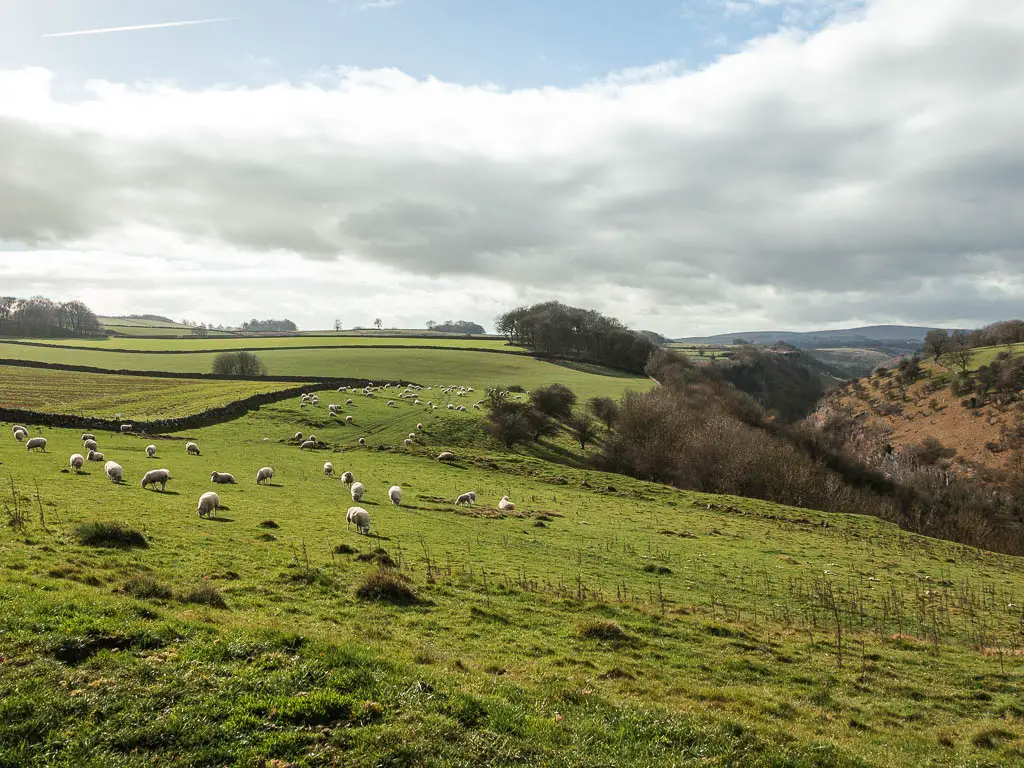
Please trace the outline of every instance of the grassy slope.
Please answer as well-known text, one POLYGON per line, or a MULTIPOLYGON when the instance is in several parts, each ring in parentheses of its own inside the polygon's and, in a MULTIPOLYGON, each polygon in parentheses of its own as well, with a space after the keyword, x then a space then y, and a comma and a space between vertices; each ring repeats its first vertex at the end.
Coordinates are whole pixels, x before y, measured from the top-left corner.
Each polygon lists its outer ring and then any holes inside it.
POLYGON ((0 406, 32 410, 41 412, 105 418, 113 418, 117 412, 125 419, 147 420, 177 418, 220 406, 260 393, 276 391, 296 386, 290 383, 173 379, 86 373, 8 366, 0 366, 0 406))
MULTIPOLYGON (((571 366, 541 361, 528 356, 452 350, 378 349, 345 348, 301 350, 283 349, 260 352, 260 358, 266 362, 270 374, 321 377, 364 377, 371 379, 409 380, 425 385, 454 383, 473 386, 482 393, 489 386, 519 384, 529 389, 556 382, 564 383, 584 398, 599 395, 618 396, 627 389, 640 390, 649 388, 653 383, 648 379, 592 366, 571 366)), ((213 357, 207 353, 165 355, 139 354, 24 346, 0 343, 0 357, 93 366, 115 370, 160 370, 189 373, 210 371, 213 357)))
POLYGON ((337 760, 366 764, 666 764, 708 758, 745 765, 1008 765, 1023 759, 1020 656, 985 656, 975 646, 1024 647, 1019 604, 1024 581, 1019 561, 909 535, 875 519, 812 513, 748 500, 703 496, 494 451, 485 442, 452 467, 431 460, 452 436, 476 430, 471 416, 358 397, 351 427, 289 400, 195 434, 204 456, 187 457, 181 440, 161 441, 158 460, 144 459, 145 439, 100 434, 101 449, 125 466, 128 483, 114 488, 93 465, 80 476, 59 471, 79 444, 77 431, 45 430, 51 452, 32 455, 6 437, 0 439, 2 469, 24 494, 39 492, 46 530, 34 505, 26 532, 0 531, 3 663, 0 673, 0 762, 125 765, 142 764, 147 753, 175 754, 186 764, 277 758, 317 765, 337 760), (424 602, 405 608, 359 604, 352 585, 372 567, 330 550, 341 542, 359 550, 384 546, 414 581, 424 602), (70 535, 75 522, 120 519, 144 531, 152 546, 129 552, 82 548, 70 535), (345 531, 346 487, 321 475, 325 459, 364 482, 377 540, 345 531), (230 608, 221 611, 172 598, 134 599, 119 592, 131 576, 147 576, 181 597, 205 580, 222 591, 230 608), (472 487, 486 507, 508 493, 529 517, 500 519, 456 514, 449 499, 472 487), (193 510, 212 469, 234 472, 242 484, 218 489, 226 508, 220 523, 198 520, 193 510), (592 619, 615 619, 629 634, 622 643, 583 639, 576 630, 592 619), (415 448, 384 452, 352 447, 358 434, 375 443, 397 443, 419 420, 427 427, 415 448), (167 494, 141 491, 137 478, 151 466, 169 467, 174 479, 167 494), (297 429, 316 432, 333 450, 303 453, 285 439, 297 429), (840 667, 829 596, 837 597, 847 624, 840 667), (57 660, 103 643, 125 645, 71 664, 57 660), (276 467, 275 486, 255 487, 254 471, 265 463, 276 467), (396 482, 405 489, 402 509, 386 504, 386 488, 396 482), (268 518, 281 526, 269 531, 258 524, 268 518))
MULTIPOLYGON (((511 354, 527 354, 523 349, 508 346, 503 340, 434 337, 430 338, 379 336, 308 336, 252 337, 209 339, 155 339, 141 338, 63 339, 45 340, 49 344, 73 347, 88 347, 100 350, 107 348, 116 349, 160 351, 183 350, 205 351, 244 348, 281 349, 316 346, 324 347, 407 346, 426 346, 475 349, 495 349, 511 354)), ((39 341, 32 338, 25 341, 39 341)))

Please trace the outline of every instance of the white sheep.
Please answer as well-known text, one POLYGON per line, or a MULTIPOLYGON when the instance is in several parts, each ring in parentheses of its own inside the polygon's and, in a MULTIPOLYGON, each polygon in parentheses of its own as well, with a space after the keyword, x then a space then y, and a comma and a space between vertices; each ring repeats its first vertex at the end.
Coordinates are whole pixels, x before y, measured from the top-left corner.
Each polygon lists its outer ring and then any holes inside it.
POLYGON ((396 485, 389 488, 388 492, 388 496, 392 504, 400 507, 402 495, 402 489, 396 485))
POLYGON ((354 422, 353 416, 349 415, 348 414, 345 418, 346 423, 351 424, 354 422))
POLYGON ((389 407, 394 407, 395 405, 394 401, 389 400, 386 404, 388 408, 389 407))
POLYGON ((12 433, 17 433, 15 432, 21 431, 28 434, 28 429, 24 426, 16 424, 12 426, 12 433))
POLYGON ((296 432, 293 438, 294 441, 301 442, 303 439, 303 434, 300 430, 300 432, 296 432))
POLYGON ((134 429, 133 425, 129 423, 125 423, 120 425, 120 433, 125 434, 129 433, 134 429))
POLYGON ((90 433, 84 433, 80 438, 83 442, 87 440, 94 440, 96 439, 94 434, 90 433))
POLYGON ((423 431, 424 427, 425 426, 421 423, 418 423, 416 426, 417 431, 423 431))
POLYGON ((259 468, 256 479, 257 484, 265 483, 271 480, 274 475, 274 470, 270 467, 264 467, 260 469, 259 468))
POLYGON ((412 439, 404 439, 403 442, 404 446, 411 446, 414 444, 412 439))
POLYGON ((84 449, 88 451, 93 450, 93 451, 98 450, 98 446, 97 441, 93 439, 85 440, 83 445, 84 449))
POLYGON ((216 511, 220 506, 220 501, 217 493, 210 491, 202 494, 199 499, 197 507, 198 516, 201 518, 206 517, 216 516, 216 511))
POLYGON ((355 482, 351 487, 351 496, 353 500, 357 502, 361 500, 365 492, 365 486, 360 482, 355 482))
POLYGON ((360 437, 358 440, 359 445, 365 445, 366 443, 366 441, 364 437, 360 437))
POLYGON ((14 437, 16 441, 21 442, 27 437, 27 433, 19 429, 14 432, 14 437))
POLYGON ((352 405, 354 401, 350 398, 346 399, 346 405, 352 405))
POLYGON ((505 512, 510 512, 515 511, 515 504, 511 501, 510 501, 508 496, 503 496, 498 505, 498 510, 505 512))
POLYGON ((319 442, 316 436, 311 434, 307 439, 315 444, 319 442))
POLYGON ((167 483, 171 478, 169 472, 166 468, 149 470, 143 477, 141 483, 141 488, 146 489, 147 485, 155 486, 158 482, 161 486, 160 491, 164 491, 167 483))
POLYGON ((149 458, 155 458, 157 451, 156 445, 150 444, 145 449, 146 456, 149 458))
POLYGON ((447 404, 447 409, 450 410, 454 410, 455 408, 456 407, 452 404, 451 403, 447 404))
POLYGON ((195 442, 190 441, 186 443, 186 450, 189 455, 200 455, 200 450, 198 446, 195 442))
POLYGON ((87 460, 93 462, 99 462, 106 460, 103 454, 96 451, 90 450, 87 455, 87 460))
POLYGON ((341 479, 344 484, 349 485, 354 482, 354 474, 350 471, 346 471, 341 474, 341 479))
POLYGON ((224 473, 213 471, 211 474, 211 482, 218 484, 236 484, 236 481, 233 475, 229 473, 224 473))
POLYGON ((123 478, 123 469, 120 465, 113 461, 107 461, 104 467, 104 470, 109 479, 116 484, 122 483, 123 478))
POLYGON ((28 440, 26 444, 26 450, 29 451, 39 449, 46 453, 46 448, 47 442, 46 438, 40 437, 33 437, 28 440))
POLYGON ((450 451, 443 451, 437 456, 437 460, 441 462, 446 462, 453 461, 457 458, 454 453, 450 451))
POLYGON ((461 505, 471 506, 475 502, 476 498, 476 493, 471 491, 460 495, 455 502, 456 506, 461 505))
POLYGON ((77 472, 81 470, 84 465, 85 461, 84 457, 80 454, 76 453, 76 454, 71 455, 69 462, 71 467, 77 472))
POLYGON ((332 462, 325 462, 323 468, 323 472, 325 476, 330 477, 333 473, 334 470, 332 462))
POLYGON ((339 412, 340 406, 336 404, 328 404, 328 410, 330 414, 335 415, 339 412))
POLYGON ((368 512, 363 508, 355 506, 349 508, 346 517, 347 524, 355 525, 358 532, 365 535, 369 535, 370 525, 370 517, 368 512))
POLYGON ((311 440, 307 440, 303 442, 299 445, 300 450, 311 450, 316 447, 316 443, 311 440))
POLYGON ((417 436, 415 433, 409 433, 408 438, 410 440, 415 440, 417 436))

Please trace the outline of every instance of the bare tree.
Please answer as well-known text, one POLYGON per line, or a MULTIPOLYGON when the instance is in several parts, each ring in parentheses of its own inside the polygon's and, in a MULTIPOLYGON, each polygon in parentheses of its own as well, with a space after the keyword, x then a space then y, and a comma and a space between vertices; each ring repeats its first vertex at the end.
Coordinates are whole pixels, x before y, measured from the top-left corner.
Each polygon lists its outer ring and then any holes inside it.
POLYGON ((971 348, 970 339, 966 333, 958 331, 949 337, 949 342, 946 350, 943 356, 948 361, 950 366, 958 368, 961 373, 966 373, 970 366, 973 356, 973 349, 971 348))
POLYGON ((381 330, 383 324, 381 318, 376 318, 373 323, 377 330, 381 330))

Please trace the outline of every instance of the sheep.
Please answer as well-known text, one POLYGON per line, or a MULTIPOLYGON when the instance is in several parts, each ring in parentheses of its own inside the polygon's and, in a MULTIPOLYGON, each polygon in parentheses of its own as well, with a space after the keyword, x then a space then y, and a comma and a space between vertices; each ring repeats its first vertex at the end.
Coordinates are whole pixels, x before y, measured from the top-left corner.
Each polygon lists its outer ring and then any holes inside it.
POLYGON ((120 465, 113 461, 107 461, 104 467, 104 470, 109 479, 114 483, 117 484, 121 483, 123 479, 123 469, 120 465))
POLYGON ((358 533, 365 535, 369 535, 370 525, 370 517, 368 512, 363 508, 355 506, 349 508, 346 517, 347 525, 355 525, 358 533))
POLYGON ((349 399, 346 399, 346 405, 353 405, 353 401, 354 402, 351 398, 347 398, 349 399))
POLYGON ((16 441, 21 442, 27 437, 27 433, 19 429, 14 432, 14 437, 16 441))
POLYGON ((345 418, 346 423, 351 425, 354 421, 353 416, 349 415, 348 414, 345 418))
POLYGON ((33 437, 28 440, 26 444, 26 450, 29 451, 39 449, 46 453, 46 448, 47 442, 46 438, 40 437, 33 437))
POLYGON ((307 439, 315 444, 319 442, 316 436, 311 434, 307 439))
POLYGON ((325 476, 330 477, 333 473, 334 469, 331 462, 325 462, 323 468, 323 472, 325 476))
POLYGON ((224 473, 213 471, 211 474, 211 482, 218 484, 236 484, 236 481, 233 475, 229 473, 224 473))
POLYGON ((84 433, 80 438, 83 442, 87 440, 94 440, 96 439, 94 434, 90 433, 84 433))
POLYGON ((498 510, 505 512, 510 512, 515 511, 515 504, 509 500, 508 496, 503 496, 498 505, 498 510))
POLYGON ((145 449, 146 456, 149 458, 154 458, 156 455, 157 449, 156 445, 150 444, 145 449))
POLYGON ((141 481, 141 488, 146 489, 147 485, 155 486, 158 482, 161 486, 160 491, 164 492, 167 482, 171 479, 169 472, 165 467, 161 469, 156 469, 146 472, 141 481))
POLYGON ((303 439, 303 434, 300 430, 300 432, 296 432, 294 436, 293 435, 293 440, 297 442, 301 442, 303 439))
POLYGON ((76 454, 71 455, 69 462, 70 466, 77 472, 81 471, 81 470, 84 465, 85 461, 84 457, 80 454, 76 453, 76 454))
POLYGON ((388 492, 388 496, 392 504, 400 507, 402 495, 402 489, 396 485, 389 488, 388 492))
POLYGON ((424 430, 424 426, 422 423, 418 423, 416 426, 417 431, 422 431, 424 430))
POLYGON ((412 439, 405 439, 402 443, 406 446, 411 446, 414 444, 412 439))
POLYGON ((95 439, 85 440, 83 446, 85 450, 89 451, 91 450, 93 451, 98 450, 98 445, 95 439))
POLYGON ((355 482, 351 487, 351 496, 353 500, 357 502, 361 500, 365 492, 365 486, 360 482, 355 482))
POLYGON ((328 404, 328 410, 330 414, 335 415, 338 413, 340 406, 336 404, 328 404))
POLYGON ((265 483, 271 480, 274 475, 274 470, 270 467, 264 467, 260 469, 259 468, 256 479, 257 484, 265 483))
POLYGON ((316 447, 316 443, 311 440, 306 440, 300 444, 299 449, 302 450, 307 450, 305 449, 311 450, 316 447))
POLYGON ((395 405, 394 401, 390 400, 386 402, 387 407, 395 407, 395 405))
POLYGON ((444 462, 453 461, 457 458, 454 453, 449 451, 442 451, 437 457, 437 461, 444 462))
POLYGON ((200 450, 198 446, 195 442, 190 441, 186 443, 186 448, 187 454, 196 456, 200 455, 200 450))
POLYGON ((359 445, 365 445, 366 443, 366 441, 364 437, 360 437, 358 440, 359 445))
POLYGON ((128 423, 120 424, 120 433, 125 434, 132 432, 134 428, 132 424, 128 423))
POLYGON ((206 517, 216 516, 216 511, 220 506, 220 502, 219 497, 216 493, 211 491, 202 494, 199 499, 197 507, 198 516, 201 518, 206 517))
POLYGON ((106 460, 103 454, 95 451, 90 450, 87 455, 87 461, 98 462, 106 460))
POLYGON ((408 438, 410 440, 415 440, 417 436, 415 433, 409 433, 408 438))
POLYGON ((447 403, 447 409, 450 410, 454 410, 455 406, 453 404, 449 403, 448 405, 447 403))
POLYGON ((462 505, 471 506, 476 501, 476 493, 471 491, 458 496, 455 502, 455 506, 462 505))
POLYGON ((349 485, 354 482, 354 474, 350 471, 346 471, 341 474, 341 479, 344 484, 349 485))

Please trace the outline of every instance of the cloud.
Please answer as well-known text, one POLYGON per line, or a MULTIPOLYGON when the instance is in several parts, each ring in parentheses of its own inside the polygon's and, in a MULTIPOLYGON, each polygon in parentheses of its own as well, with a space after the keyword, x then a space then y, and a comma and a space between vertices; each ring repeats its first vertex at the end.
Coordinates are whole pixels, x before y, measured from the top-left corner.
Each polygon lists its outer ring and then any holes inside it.
MULTIPOLYGON (((139 25, 89 29, 83 30, 54 33, 42 34, 42 38, 58 38, 80 36, 86 36, 125 32, 171 28, 219 23, 233 20, 229 18, 210 18, 206 19, 188 20, 139 25)), ((398 0, 379 0, 383 2, 394 2, 398 0)))
POLYGON ((340 70, 326 81, 190 91, 168 85, 91 82, 87 99, 59 101, 52 73, 36 69, 0 73, 0 240, 65 258, 63 268, 32 277, 10 267, 11 255, 0 255, 0 281, 25 293, 37 289, 133 298, 138 312, 185 273, 199 286, 219 285, 230 263, 237 307, 205 302, 171 313, 227 322, 262 312, 239 305, 250 299, 266 305, 265 314, 287 314, 273 302, 293 302, 310 324, 329 326, 339 306, 397 306, 395 324, 457 314, 486 323, 511 303, 556 297, 609 311, 633 323, 678 335, 754 328, 897 321, 969 325, 1020 312, 1024 258, 1024 46, 1024 5, 1011 0, 934 0, 924 14, 913 0, 876 0, 855 16, 833 21, 818 33, 785 30, 754 41, 698 71, 673 62, 614 75, 576 89, 505 90, 413 78, 397 70, 340 70), (100 254, 126 269, 176 253, 173 275, 158 285, 142 276, 129 294, 109 291, 81 255, 100 254), (356 297, 345 278, 359 280, 356 297))
POLYGON ((377 10, 391 8, 402 4, 405 0, 367 0, 359 5, 359 10, 377 10))

